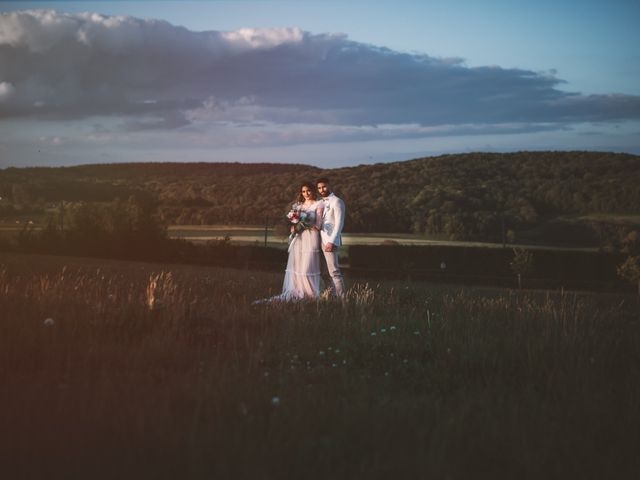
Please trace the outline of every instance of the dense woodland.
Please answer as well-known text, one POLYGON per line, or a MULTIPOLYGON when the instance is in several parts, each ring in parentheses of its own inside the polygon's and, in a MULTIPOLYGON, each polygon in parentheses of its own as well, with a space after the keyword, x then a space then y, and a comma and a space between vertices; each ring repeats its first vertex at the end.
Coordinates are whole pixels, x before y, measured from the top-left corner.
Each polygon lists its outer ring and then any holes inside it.
POLYGON ((59 223, 61 205, 66 213, 87 209, 85 205, 124 202, 133 197, 166 224, 276 224, 282 221, 301 181, 314 179, 321 175, 329 177, 337 194, 344 198, 347 205, 346 232, 411 232, 451 239, 530 241, 561 243, 598 244, 617 235, 621 227, 615 220, 615 215, 640 215, 640 156, 597 152, 520 152, 506 154, 480 153, 449 155, 389 163, 325 170, 305 165, 218 163, 152 163, 95 165, 49 168, 8 168, 0 171, 0 218, 9 221, 29 215, 59 223), (580 215, 606 214, 608 219, 576 221, 580 215))

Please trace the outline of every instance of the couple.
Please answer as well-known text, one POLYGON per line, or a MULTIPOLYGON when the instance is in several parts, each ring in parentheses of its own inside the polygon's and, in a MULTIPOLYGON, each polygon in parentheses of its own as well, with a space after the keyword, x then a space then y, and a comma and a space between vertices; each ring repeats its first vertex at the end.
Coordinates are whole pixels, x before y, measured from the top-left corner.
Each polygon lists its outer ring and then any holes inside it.
POLYGON ((304 218, 304 224, 291 226, 292 239, 289 248, 289 253, 282 293, 273 299, 286 301, 319 298, 321 270, 325 265, 328 274, 325 283, 333 295, 342 299, 345 293, 343 277, 338 264, 338 247, 342 244, 341 235, 344 222, 345 210, 344 202, 333 193, 328 178, 319 178, 315 184, 305 182, 300 186, 297 201, 293 206, 292 212, 298 212, 297 216, 304 218), (317 198, 316 190, 321 198, 317 198))

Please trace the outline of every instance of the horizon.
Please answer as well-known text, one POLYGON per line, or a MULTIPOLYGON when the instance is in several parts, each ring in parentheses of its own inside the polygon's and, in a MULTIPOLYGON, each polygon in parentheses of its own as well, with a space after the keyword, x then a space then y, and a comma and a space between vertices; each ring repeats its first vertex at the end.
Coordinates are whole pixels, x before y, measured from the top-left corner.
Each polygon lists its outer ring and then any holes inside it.
POLYGON ((640 6, 629 1, 613 5, 572 1, 553 8, 549 0, 521 6, 494 0, 480 7, 469 0, 457 0, 458 13, 445 2, 383 1, 372 7, 363 2, 249 1, 0 2, 0 63, 9 67, 0 73, 0 167, 63 166, 129 163, 246 163, 303 164, 320 168, 335 168, 477 152, 512 153, 523 151, 589 151, 640 154, 640 56, 640 34, 634 26, 640 6))
POLYGON ((36 169, 43 168, 47 169, 66 168, 98 167, 137 166, 154 165, 163 166, 172 165, 176 166, 201 165, 245 165, 250 167, 269 166, 282 166, 311 168, 321 170, 333 170, 347 168, 355 168, 379 165, 387 165, 422 160, 439 159, 445 157, 462 157, 478 155, 507 155, 530 154, 592 154, 615 155, 623 155, 640 158, 640 154, 624 152, 589 150, 516 150, 512 151, 498 152, 477 151, 458 153, 447 153, 402 159, 385 162, 365 163, 332 167, 322 167, 310 164, 282 162, 252 162, 230 161, 198 161, 188 162, 166 161, 143 161, 77 164, 71 165, 41 165, 0 167, 0 171, 11 169, 36 169))

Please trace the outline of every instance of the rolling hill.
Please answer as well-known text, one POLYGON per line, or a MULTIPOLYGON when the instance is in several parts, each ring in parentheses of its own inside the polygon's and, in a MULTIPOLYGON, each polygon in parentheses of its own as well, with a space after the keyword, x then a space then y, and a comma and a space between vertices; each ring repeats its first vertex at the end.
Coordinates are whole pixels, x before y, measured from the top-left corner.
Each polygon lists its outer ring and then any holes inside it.
POLYGON ((300 181, 325 176, 330 178, 337 194, 343 197, 347 205, 346 230, 353 232, 411 232, 453 239, 495 240, 507 235, 532 240, 590 244, 601 242, 615 230, 632 226, 640 214, 640 157, 628 154, 571 151, 557 152, 476 153, 437 156, 389 163, 330 169, 323 169, 302 164, 164 163, 106 164, 69 167, 8 168, 0 171, 0 215, 9 218, 21 213, 42 214, 60 202, 105 202, 136 196, 153 203, 162 219, 168 224, 259 224, 279 222, 295 195, 300 181))

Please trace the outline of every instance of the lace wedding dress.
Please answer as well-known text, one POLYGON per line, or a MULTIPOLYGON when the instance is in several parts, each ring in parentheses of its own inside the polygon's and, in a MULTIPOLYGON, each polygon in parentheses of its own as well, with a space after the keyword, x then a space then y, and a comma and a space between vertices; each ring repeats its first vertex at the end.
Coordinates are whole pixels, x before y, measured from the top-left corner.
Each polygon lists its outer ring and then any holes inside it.
POLYGON ((306 229, 295 236, 289 248, 289 253, 281 297, 285 300, 292 300, 306 298, 317 298, 320 293, 320 235, 319 230, 322 221, 323 201, 318 201, 305 209, 310 216, 308 223, 314 225, 317 229, 306 229))
POLYGON ((306 224, 313 225, 318 229, 306 229, 294 237, 288 249, 289 255, 281 294, 270 298, 255 301, 254 304, 276 301, 290 301, 319 298, 320 292, 321 266, 320 262, 321 248, 319 229, 322 223, 324 205, 322 201, 317 201, 309 206, 302 208, 310 215, 306 224))

